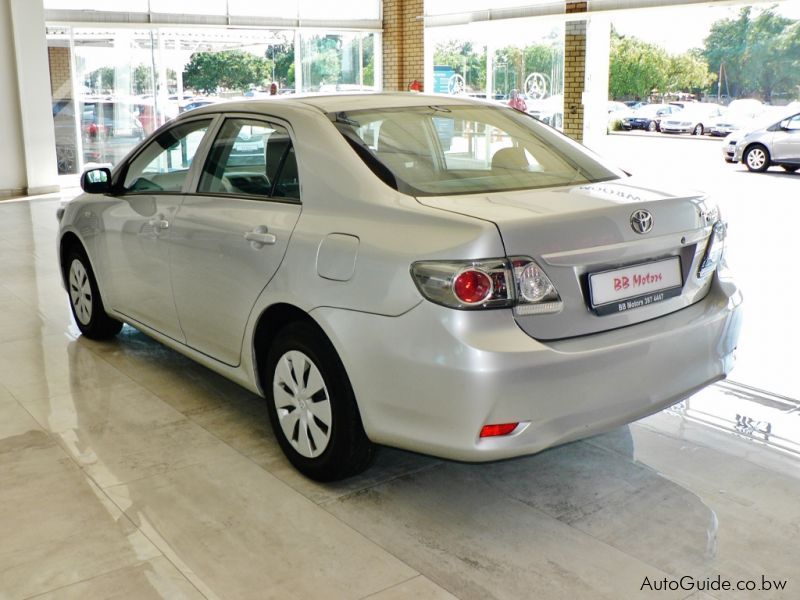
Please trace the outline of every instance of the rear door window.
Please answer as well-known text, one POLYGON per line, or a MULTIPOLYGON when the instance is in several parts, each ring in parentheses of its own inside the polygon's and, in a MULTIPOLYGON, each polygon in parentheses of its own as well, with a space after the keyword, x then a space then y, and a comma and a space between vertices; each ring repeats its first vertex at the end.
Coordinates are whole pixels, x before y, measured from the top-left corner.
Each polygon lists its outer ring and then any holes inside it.
POLYGON ((230 118, 225 121, 214 142, 205 164, 198 188, 198 193, 252 197, 263 199, 273 197, 299 199, 299 182, 293 145, 287 130, 281 125, 243 118, 230 118))

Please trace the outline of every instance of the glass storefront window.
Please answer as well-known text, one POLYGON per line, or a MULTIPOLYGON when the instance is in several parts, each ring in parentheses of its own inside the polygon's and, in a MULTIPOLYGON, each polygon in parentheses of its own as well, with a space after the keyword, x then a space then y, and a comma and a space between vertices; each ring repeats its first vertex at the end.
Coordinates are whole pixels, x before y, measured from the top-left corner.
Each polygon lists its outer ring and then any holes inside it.
POLYGON ((375 71, 374 34, 356 33, 302 33, 302 91, 311 92, 330 93, 340 91, 356 91, 374 88, 375 83, 374 76, 375 71))
POLYGON ((508 19, 499 21, 468 25, 433 27, 428 29, 426 39, 432 44, 433 72, 428 74, 434 92, 439 93, 486 98, 514 106, 559 129, 563 124, 564 24, 532 19, 508 19))
POLYGON ((452 28, 448 27, 434 30, 432 37, 433 47, 434 72, 432 80, 434 93, 457 95, 463 94, 475 97, 487 97, 487 47, 486 42, 472 34, 467 28, 461 27, 452 28))
POLYGON ((74 32, 74 70, 80 138, 84 163, 88 162, 116 164, 131 148, 168 118, 165 111, 159 104, 155 92, 157 74, 153 67, 153 51, 156 46, 155 32, 127 29, 113 31, 76 28, 74 32))
POLYGON ((107 26, 75 27, 50 25, 47 30, 59 174, 76 174, 88 163, 117 163, 143 138, 184 111, 224 100, 268 96, 273 86, 279 94, 295 93, 300 73, 295 73, 297 51, 302 50, 302 70, 303 91, 324 92, 376 89, 381 84, 376 69, 376 47, 380 49, 380 35, 372 32, 308 31, 266 29, 163 27, 140 29, 107 26))

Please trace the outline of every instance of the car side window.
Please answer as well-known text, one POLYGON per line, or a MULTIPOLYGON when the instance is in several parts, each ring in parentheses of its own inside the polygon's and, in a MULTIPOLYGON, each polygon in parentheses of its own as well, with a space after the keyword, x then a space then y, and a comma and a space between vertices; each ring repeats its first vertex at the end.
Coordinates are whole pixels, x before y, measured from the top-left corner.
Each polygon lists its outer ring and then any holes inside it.
POLYGON ((198 187, 198 193, 209 193, 217 195, 249 196, 263 199, 272 197, 299 199, 299 183, 293 146, 287 130, 279 125, 241 118, 230 118, 225 121, 208 155, 198 187))
POLYGON ((209 119, 188 122, 171 128, 157 135, 128 166, 123 185, 126 192, 181 192, 191 166, 192 161, 205 134, 211 123, 209 119))

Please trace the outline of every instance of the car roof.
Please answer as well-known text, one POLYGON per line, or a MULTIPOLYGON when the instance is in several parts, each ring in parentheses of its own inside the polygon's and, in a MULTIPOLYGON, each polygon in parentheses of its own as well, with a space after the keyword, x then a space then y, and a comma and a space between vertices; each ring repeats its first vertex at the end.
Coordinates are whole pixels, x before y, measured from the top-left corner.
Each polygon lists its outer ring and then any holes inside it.
POLYGON ((346 111, 378 109, 437 105, 474 105, 497 106, 497 104, 488 101, 464 97, 433 94, 423 94, 408 92, 398 92, 394 93, 340 93, 328 95, 307 94, 238 100, 219 103, 191 110, 191 116, 206 114, 260 111, 262 109, 273 110, 278 107, 315 109, 323 113, 346 111))

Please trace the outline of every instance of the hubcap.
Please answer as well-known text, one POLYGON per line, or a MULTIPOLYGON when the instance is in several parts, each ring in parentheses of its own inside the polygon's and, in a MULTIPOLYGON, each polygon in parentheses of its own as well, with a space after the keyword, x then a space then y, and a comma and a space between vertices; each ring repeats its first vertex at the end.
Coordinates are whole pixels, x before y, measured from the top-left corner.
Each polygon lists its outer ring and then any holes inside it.
POLYGON ((90 322, 92 314, 92 293, 88 275, 84 266, 80 260, 76 259, 70 264, 69 279, 69 291, 71 300, 75 315, 81 324, 86 325, 90 322))
POLYGON ((759 149, 754 149, 749 152, 748 157, 748 164, 753 168, 757 169, 763 166, 765 162, 766 158, 764 152, 759 149))
POLYGON ((318 368, 308 356, 299 351, 288 351, 278 360, 273 381, 273 396, 279 421, 283 434, 297 452, 307 458, 315 458, 324 452, 330 440, 332 423, 330 399, 326 385, 318 368))

